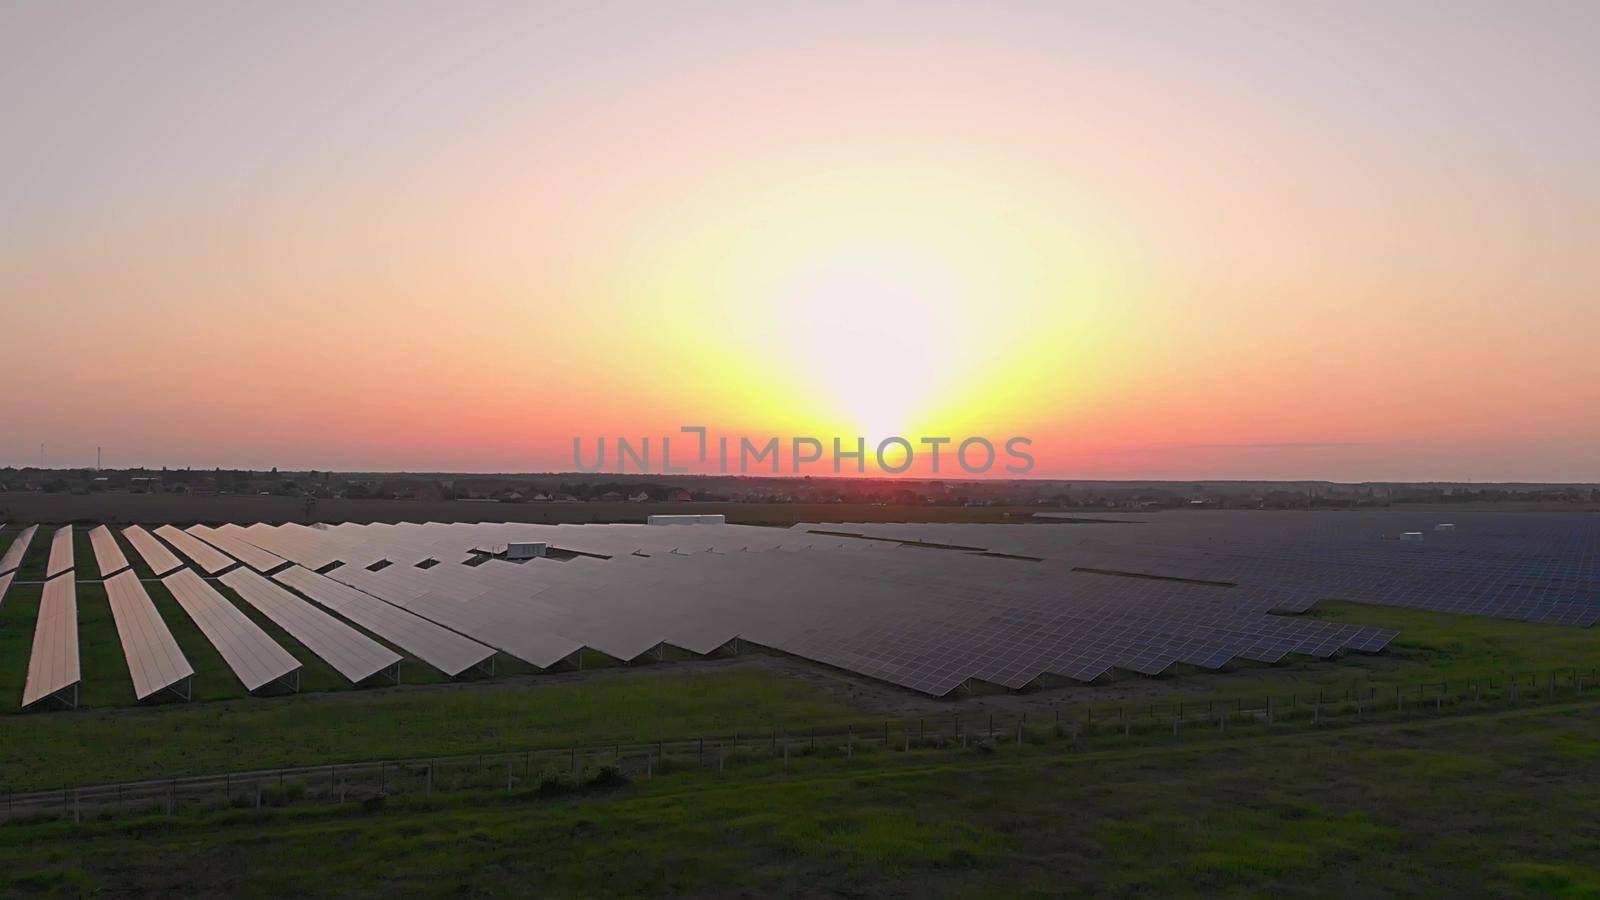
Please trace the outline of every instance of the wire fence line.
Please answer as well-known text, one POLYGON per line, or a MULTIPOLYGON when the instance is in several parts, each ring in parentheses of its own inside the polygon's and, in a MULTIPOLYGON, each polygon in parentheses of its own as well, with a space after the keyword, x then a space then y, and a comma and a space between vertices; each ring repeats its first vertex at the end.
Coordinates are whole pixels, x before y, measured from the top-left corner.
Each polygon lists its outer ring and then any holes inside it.
POLYGON ((1057 743, 1069 750, 1110 749, 1136 741, 1181 741, 1212 733, 1272 734, 1277 725, 1316 725, 1476 711, 1517 704, 1541 704, 1588 695, 1600 688, 1600 670, 1566 668, 1539 673, 1332 691, 1259 694, 1196 702, 1098 704, 1001 714, 952 712, 947 715, 885 720, 880 724, 746 731, 684 739, 322 764, 21 791, 6 788, 0 809, 0 823, 188 812, 222 809, 381 802, 390 797, 425 797, 492 791, 556 795, 684 770, 745 771, 758 774, 789 770, 791 759, 881 757, 885 753, 976 748, 991 752, 1005 747, 1057 743))

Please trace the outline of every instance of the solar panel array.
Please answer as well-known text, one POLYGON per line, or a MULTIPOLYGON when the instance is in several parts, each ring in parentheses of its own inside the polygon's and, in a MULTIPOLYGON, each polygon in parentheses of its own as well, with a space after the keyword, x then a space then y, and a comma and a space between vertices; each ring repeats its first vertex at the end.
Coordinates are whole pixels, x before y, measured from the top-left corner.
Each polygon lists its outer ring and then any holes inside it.
POLYGON ((213 645, 247 690, 253 692, 296 675, 302 665, 244 614, 192 570, 185 568, 163 578, 162 582, 190 618, 213 645))
POLYGON ((1328 599, 1582 626, 1600 621, 1600 516, 1560 513, 1348 511, 1333 512, 1187 511, 1123 517, 1117 522, 1018 525, 813 523, 795 526, 805 532, 851 533, 875 539, 952 545, 1059 561, 1077 568, 1232 584, 1268 597, 1271 609, 1295 613, 1328 599), (1399 541, 1404 532, 1421 533, 1422 541, 1399 541))
MULTIPOLYGON (((577 662, 586 649, 631 662, 673 646, 704 655, 749 642, 939 697, 975 680, 1017 689, 1052 676, 1089 682, 1116 670, 1155 675, 1180 664, 1215 669, 1233 661, 1381 651, 1395 637, 1392 631, 1294 616, 1321 599, 1342 599, 1583 625, 1600 619, 1600 516, 1459 513, 1440 531, 1437 513, 1185 513, 1148 516, 1095 516, 1103 521, 1015 525, 810 523, 792 527, 404 523, 126 529, 126 537, 249 691, 296 682, 301 663, 244 612, 252 608, 354 683, 385 673, 398 681, 402 651, 451 676, 489 667, 498 652, 544 668, 577 662), (557 556, 519 564, 496 558, 510 542, 544 541, 557 556)), ((186 685, 193 672, 109 529, 90 534, 138 698, 186 685)), ((75 587, 69 528, 53 539, 50 568, 62 572, 45 585, 24 702, 66 697, 78 682, 75 587)), ((0 600, 34 533, 28 529, 1 560, 0 600)))
POLYGON ((221 581, 230 587, 245 601, 326 662, 352 682, 359 682, 399 665, 401 657, 341 621, 247 568, 237 568, 222 576, 221 581))
POLYGON ((250 527, 242 530, 249 540, 305 567, 328 568, 327 578, 541 668, 558 665, 586 647, 628 662, 669 645, 707 654, 740 639, 940 696, 973 679, 1020 688, 1047 674, 1091 681, 1115 669, 1155 674, 1181 662, 1215 669, 1239 657, 1272 662, 1294 652, 1324 657, 1340 650, 1381 650, 1394 635, 1383 630, 1269 615, 1272 600, 1253 591, 1086 574, 1058 564, 1029 565, 970 553, 935 553, 851 537, 728 525, 664 529, 633 525, 431 524, 250 527), (541 559, 521 566, 498 559, 467 566, 513 541, 540 541, 580 557, 568 562, 541 559))

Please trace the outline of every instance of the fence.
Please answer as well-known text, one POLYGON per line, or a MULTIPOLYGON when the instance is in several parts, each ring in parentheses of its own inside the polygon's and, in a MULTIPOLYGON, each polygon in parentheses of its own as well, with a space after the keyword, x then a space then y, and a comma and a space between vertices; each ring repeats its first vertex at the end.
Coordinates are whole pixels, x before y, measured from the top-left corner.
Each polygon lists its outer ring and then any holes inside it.
POLYGON ((6 789, 0 822, 72 819, 134 813, 170 815, 185 811, 370 802, 390 797, 426 797, 484 791, 555 793, 689 769, 714 770, 724 777, 733 766, 758 774, 789 770, 792 758, 857 758, 884 753, 1065 743, 1071 750, 1106 749, 1142 740, 1181 741, 1205 734, 1276 733, 1278 726, 1338 724, 1485 709, 1585 696, 1600 685, 1596 670, 1561 669, 1544 676, 1532 674, 1331 692, 1267 694, 1221 700, 1081 705, 1005 715, 961 713, 868 725, 778 730, 677 740, 290 767, 20 792, 6 789))

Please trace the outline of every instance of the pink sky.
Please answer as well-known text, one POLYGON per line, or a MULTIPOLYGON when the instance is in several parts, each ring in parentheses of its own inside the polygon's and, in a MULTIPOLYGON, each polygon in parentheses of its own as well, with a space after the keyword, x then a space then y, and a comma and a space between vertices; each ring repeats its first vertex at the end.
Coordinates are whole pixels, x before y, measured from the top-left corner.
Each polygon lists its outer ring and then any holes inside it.
POLYGON ((101 445, 109 465, 521 471, 570 468, 572 437, 659 435, 689 424, 754 436, 1029 435, 1042 477, 1600 481, 1600 258, 1591 247, 1600 227, 1600 14, 1591 3, 1096 4, 1048 3, 112 5, 12 4, 0 11, 0 297, 4 297, 0 464, 91 465, 101 445))

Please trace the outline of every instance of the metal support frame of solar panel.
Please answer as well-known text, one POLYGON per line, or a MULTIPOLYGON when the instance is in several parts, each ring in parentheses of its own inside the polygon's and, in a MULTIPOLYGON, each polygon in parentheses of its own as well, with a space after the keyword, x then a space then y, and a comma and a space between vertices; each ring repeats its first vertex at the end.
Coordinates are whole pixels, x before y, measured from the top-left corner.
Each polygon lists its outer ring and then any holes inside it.
POLYGON ((4 555, 0 557, 0 574, 11 572, 19 568, 23 563, 26 553, 38 530, 38 525, 31 525, 21 531, 8 547, 4 555))
POLYGON ((130 564, 117 542, 113 533, 105 525, 99 525, 90 531, 89 536, 101 578, 105 579, 125 569, 129 568, 130 564))
POLYGON ((213 645, 247 690, 252 693, 273 685, 280 685, 298 691, 301 664, 246 615, 207 583, 194 570, 183 568, 161 579, 174 598, 213 645))
POLYGON ((353 683, 359 683, 380 674, 388 675, 394 683, 399 683, 401 657, 342 621, 248 568, 235 568, 218 579, 232 589, 244 600, 353 683))
POLYGON ((75 568, 73 536, 73 529, 70 524, 56 530, 52 537, 51 547, 47 565, 46 578, 51 578, 75 568))
POLYGON ((76 583, 74 573, 70 570, 44 583, 22 701, 22 708, 29 708, 47 701, 56 701, 70 708, 77 706, 81 679, 77 625, 76 583))
POLYGON ((294 566, 274 575, 274 579, 402 649, 450 677, 455 677, 470 671, 491 672, 495 650, 360 590, 298 566, 294 566))
POLYGON ((191 684, 194 671, 136 575, 133 571, 124 571, 105 580, 104 584, 137 701, 167 692, 187 700, 192 698, 191 684))
POLYGON ((221 552, 241 562, 259 573, 267 574, 289 565, 288 561, 238 536, 238 531, 230 530, 234 525, 215 529, 201 525, 196 525, 186 530, 190 534, 211 545, 221 552))
POLYGON ((235 560, 197 537, 170 525, 163 525, 155 530, 154 534, 164 540, 209 575, 215 575, 228 569, 236 564, 235 560))
POLYGON ((134 525, 123 530, 123 536, 133 547, 155 576, 159 578, 183 566, 183 564, 172 551, 140 526, 134 525))

